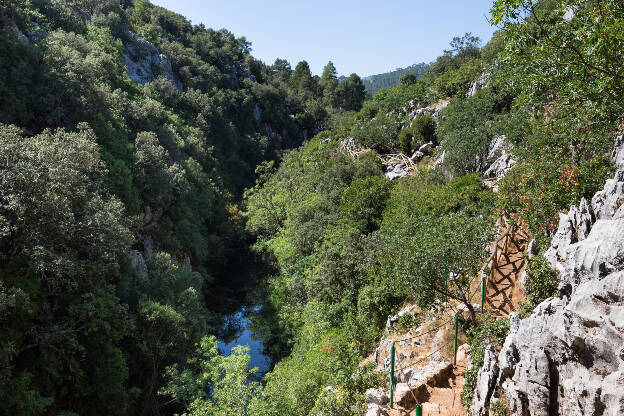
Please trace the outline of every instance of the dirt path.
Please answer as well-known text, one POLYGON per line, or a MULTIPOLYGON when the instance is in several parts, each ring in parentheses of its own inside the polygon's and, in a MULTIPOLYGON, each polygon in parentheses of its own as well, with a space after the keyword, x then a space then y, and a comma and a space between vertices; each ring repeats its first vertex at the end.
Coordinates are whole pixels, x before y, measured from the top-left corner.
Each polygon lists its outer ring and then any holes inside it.
POLYGON ((429 416, 439 415, 448 416, 465 416, 465 411, 461 402, 461 394, 464 383, 464 373, 467 365, 466 354, 462 354, 462 357, 458 357, 457 365, 454 367, 453 374, 446 385, 438 386, 430 389, 430 396, 427 402, 423 404, 423 416, 429 416))
POLYGON ((515 233, 511 234, 498 243, 498 257, 495 262, 492 275, 488 280, 486 294, 486 301, 487 307, 496 316, 506 316, 513 311, 517 311, 519 306, 519 302, 524 299, 524 293, 520 288, 519 281, 525 267, 525 260, 523 254, 527 247, 529 241, 529 237, 523 230, 517 230, 515 233))

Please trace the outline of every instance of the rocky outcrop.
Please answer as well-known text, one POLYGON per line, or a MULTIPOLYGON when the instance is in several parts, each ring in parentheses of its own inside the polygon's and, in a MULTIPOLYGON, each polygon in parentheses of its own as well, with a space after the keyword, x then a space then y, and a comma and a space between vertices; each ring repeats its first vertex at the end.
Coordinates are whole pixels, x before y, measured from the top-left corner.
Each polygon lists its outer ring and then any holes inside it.
POLYGON ((500 135, 493 138, 488 151, 488 155, 486 160, 490 163, 489 167, 484 171, 484 178, 489 179, 494 179, 498 180, 504 176, 508 170, 514 166, 515 162, 511 155, 507 152, 511 149, 511 145, 507 141, 505 135, 500 135))
POLYGON ((489 80, 489 74, 483 74, 471 84, 470 88, 467 94, 468 98, 473 96, 477 94, 476 93, 487 86, 487 84, 489 80))
POLYGON ((370 404, 374 404, 382 406, 388 404, 389 400, 388 396, 384 390, 379 388, 375 389, 376 388, 371 388, 366 391, 366 402, 370 404))
POLYGON ((566 214, 560 214, 559 227, 545 256, 559 274, 561 297, 548 299, 538 305, 531 317, 515 323, 496 360, 486 360, 479 372, 479 380, 483 380, 474 397, 472 415, 485 415, 491 397, 499 386, 503 390, 511 414, 515 416, 546 416, 560 414, 616 416, 624 414, 624 306, 624 161, 623 139, 619 136, 613 158, 619 169, 613 178, 607 181, 602 191, 596 193, 590 202, 583 200, 566 214))
POLYGON ((137 250, 131 250, 128 255, 129 255, 130 263, 132 267, 140 278, 147 279, 148 277, 148 272, 146 263, 142 253, 137 250))
POLYGON ((409 171, 406 169, 406 165, 404 163, 400 163, 396 165, 395 165, 393 169, 386 172, 385 175, 388 179, 393 180, 399 178, 404 177, 409 175, 409 171))
POLYGON ((125 51, 123 55, 126 62, 128 77, 135 83, 144 84, 152 81, 155 77, 160 75, 165 77, 171 81, 180 91, 184 87, 173 71, 171 63, 169 59, 166 55, 160 53, 156 47, 151 42, 138 38, 136 34, 129 33, 131 41, 126 44, 125 51))
POLYGON ((31 43, 29 38, 19 29, 15 22, 11 22, 10 27, 11 25, 11 29, 15 32, 19 41, 24 44, 29 44, 31 43))
POLYGON ((432 116, 436 121, 439 121, 441 116, 440 111, 448 105, 451 99, 447 99, 436 103, 427 107, 418 107, 418 100, 413 100, 409 102, 407 107, 403 109, 408 115, 410 123, 417 117, 421 115, 427 114, 432 116))

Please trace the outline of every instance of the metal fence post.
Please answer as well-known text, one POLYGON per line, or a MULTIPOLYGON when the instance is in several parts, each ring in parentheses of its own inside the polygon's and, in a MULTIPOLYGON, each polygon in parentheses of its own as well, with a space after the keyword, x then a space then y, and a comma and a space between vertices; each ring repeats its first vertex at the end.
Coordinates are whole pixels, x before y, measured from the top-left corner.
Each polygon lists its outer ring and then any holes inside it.
POLYGON ((395 343, 393 342, 391 346, 390 357, 390 372, 389 376, 390 386, 390 407, 393 408, 393 393, 394 377, 394 373, 395 351, 395 343))

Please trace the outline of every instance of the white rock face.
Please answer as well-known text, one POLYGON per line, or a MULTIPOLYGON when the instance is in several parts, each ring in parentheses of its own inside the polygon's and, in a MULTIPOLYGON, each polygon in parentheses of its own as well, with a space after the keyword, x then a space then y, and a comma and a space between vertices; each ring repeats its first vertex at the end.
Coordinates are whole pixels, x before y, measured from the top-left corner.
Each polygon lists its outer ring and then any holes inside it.
POLYGON ((169 59, 166 55, 160 53, 156 47, 150 42, 145 40, 139 39, 135 34, 129 33, 132 41, 126 45, 126 50, 123 55, 126 61, 128 76, 134 83, 144 84, 152 81, 156 76, 161 75, 167 78, 180 90, 182 90, 182 84, 173 71, 171 63, 169 59))
POLYGON ((12 30, 16 33, 17 36, 19 41, 24 44, 29 44, 31 43, 29 38, 19 29, 15 23, 16 22, 11 22, 11 26, 12 30))
POLYGON ((389 402, 389 398, 387 394, 382 389, 378 388, 377 389, 371 388, 366 391, 366 403, 371 404, 375 404, 381 406, 385 405, 389 402))
POLYGON ((506 173, 506 172, 514 166, 515 161, 507 151, 512 147, 506 140, 505 135, 500 135, 493 138, 488 151, 487 161, 491 163, 484 173, 484 178, 489 179, 501 179, 506 173))
POLYGON ((472 83, 469 91, 467 94, 468 97, 474 96, 479 91, 484 88, 487 84, 489 80, 489 74, 483 74, 476 80, 472 83))
POLYGON ((500 353, 494 362, 489 355, 480 369, 471 414, 483 416, 498 385, 504 391, 512 416, 584 415, 607 416, 624 415, 624 307, 624 207, 624 167, 619 159, 624 153, 621 135, 613 155, 620 169, 613 178, 607 181, 603 190, 595 194, 590 203, 585 200, 565 214, 561 214, 559 227, 545 256, 561 277, 560 291, 563 298, 548 299, 541 303, 529 318, 515 321, 500 353), (497 381, 490 385, 492 378, 497 381))
POLYGON ((262 111, 260 107, 257 103, 255 103, 253 108, 253 112, 255 120, 258 121, 260 120, 262 115, 262 111))
POLYGON ((409 172, 405 169, 405 165, 402 163, 395 166, 394 169, 385 173, 385 176, 391 180, 398 178, 404 177, 409 175, 409 172))

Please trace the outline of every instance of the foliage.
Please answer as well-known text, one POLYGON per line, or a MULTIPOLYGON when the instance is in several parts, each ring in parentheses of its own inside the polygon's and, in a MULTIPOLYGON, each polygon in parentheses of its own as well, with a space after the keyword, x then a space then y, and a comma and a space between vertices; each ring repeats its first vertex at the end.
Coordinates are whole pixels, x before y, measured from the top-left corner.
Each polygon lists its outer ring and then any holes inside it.
POLYGON ((557 296, 558 292, 558 280, 555 273, 546 259, 543 255, 538 255, 529 261, 526 270, 526 279, 525 288, 528 301, 534 305, 537 305, 547 298, 557 296))
POLYGON ((508 412, 508 410, 507 406, 504 401, 499 400, 491 403, 490 407, 490 411, 492 415, 493 416, 507 416, 508 412))
POLYGON ((403 153, 410 155, 413 149, 430 142, 434 143, 437 141, 436 136, 436 123, 433 117, 427 114, 423 114, 416 117, 409 128, 403 128, 399 134, 399 142, 403 153))
POLYGON ((398 136, 401 124, 398 116, 393 114, 384 115, 380 115, 370 120, 358 124, 353 128, 352 133, 355 140, 359 143, 365 146, 373 149, 379 152, 387 152, 398 147, 398 136))
POLYGON ((472 400, 476 384, 478 372, 483 363, 486 347, 491 346, 496 347, 502 345, 509 332, 509 320, 501 318, 497 319, 488 314, 479 317, 472 327, 467 331, 470 350, 471 367, 464 373, 465 383, 461 393, 463 406, 468 412, 472 404, 472 400))
POLYGON ((397 321, 394 326, 400 333, 407 333, 410 329, 418 327, 420 324, 420 320, 410 313, 404 313, 399 316, 397 321))
POLYGON ((234 347, 231 354, 225 357, 218 353, 216 337, 204 337, 197 346, 195 354, 188 359, 184 369, 180 370, 178 365, 169 366, 166 371, 168 382, 165 388, 161 390, 160 394, 170 396, 188 406, 188 415, 236 416, 249 413, 250 404, 260 388, 259 382, 251 380, 257 368, 250 368, 249 348, 241 346, 234 347))
POLYGON ((483 187, 476 175, 469 175, 449 182, 443 185, 436 185, 425 175, 402 181, 393 189, 376 242, 379 268, 375 273, 394 290, 407 294, 421 307, 428 308, 440 299, 452 298, 464 303, 472 310, 470 282, 477 277, 479 269, 487 254, 483 248, 492 236, 492 222, 490 216, 492 193, 483 187), (453 275, 445 291, 444 279, 445 269, 453 275))
POLYGON ((577 152, 575 161, 569 147, 561 146, 561 141, 567 141, 564 137, 538 129, 525 137, 525 143, 518 151, 526 150, 524 160, 508 173, 501 183, 499 205, 502 211, 511 217, 525 222, 538 240, 545 244, 547 236, 552 235, 556 229, 558 222, 557 214, 560 210, 568 208, 579 201, 582 197, 591 198, 595 192, 602 188, 604 179, 611 173, 613 168, 609 157, 599 150, 606 147, 598 142, 598 152, 589 151, 587 156, 583 157, 577 152), (597 155, 589 158, 590 154, 597 155))

